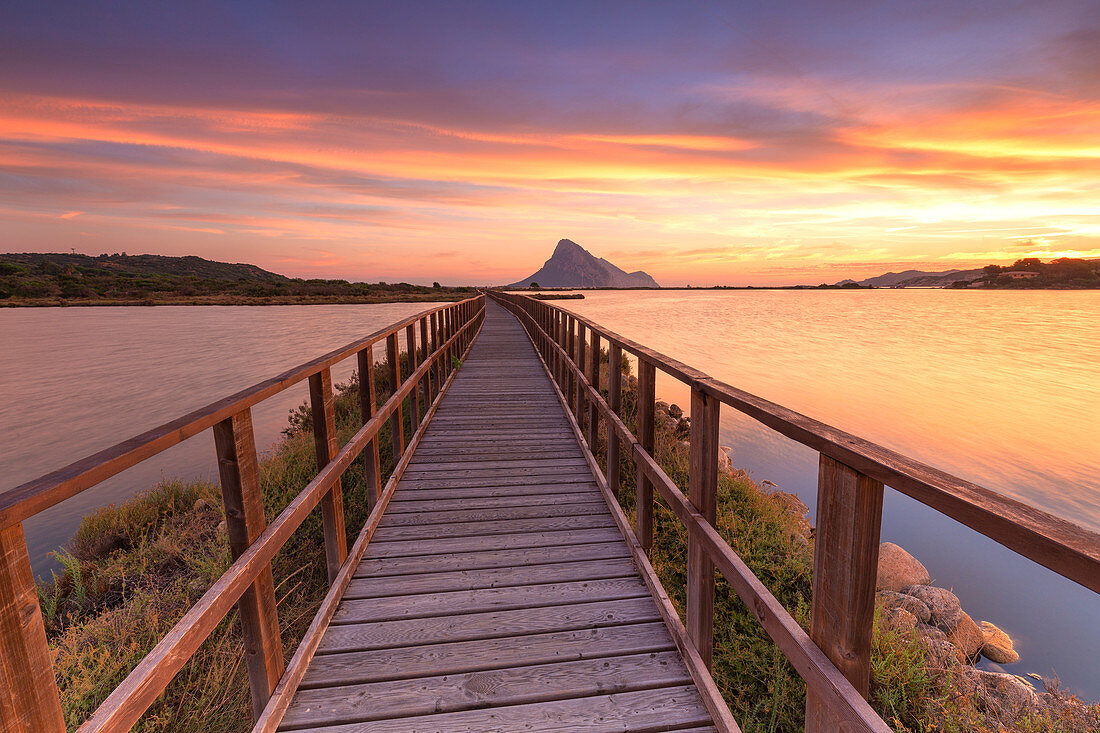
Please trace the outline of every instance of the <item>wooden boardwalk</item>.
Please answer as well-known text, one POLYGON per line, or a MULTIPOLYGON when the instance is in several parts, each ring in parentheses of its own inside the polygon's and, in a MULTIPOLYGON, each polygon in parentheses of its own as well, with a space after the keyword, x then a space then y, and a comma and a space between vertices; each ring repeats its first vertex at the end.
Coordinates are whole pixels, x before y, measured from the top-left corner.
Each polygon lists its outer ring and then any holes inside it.
POLYGON ((599 489, 569 419, 524 330, 503 308, 490 302, 482 331, 423 436, 279 729, 339 731, 614 731, 713 730, 711 719, 599 489))
POLYGON ((885 487, 899 491, 1087 589, 1100 593, 1100 535, 734 387, 565 309, 529 297, 492 290, 422 311, 242 390, 0 494, 0 733, 65 733, 67 726, 23 528, 24 521, 200 433, 213 432, 232 563, 81 724, 78 733, 118 733, 138 723, 235 607, 238 611, 256 733, 290 730, 351 731, 740 731, 709 670, 714 648, 715 574, 723 577, 806 684, 806 733, 891 733, 869 702, 876 573, 885 487), (752 572, 717 529, 720 420, 731 409, 819 453, 813 584, 809 634, 752 572), (308 380, 318 471, 276 517, 266 517, 252 407, 308 380), (324 538, 317 555, 328 571, 329 589, 289 662, 283 648, 272 559, 319 508, 324 538), (691 390, 688 489, 669 478, 654 456, 657 372, 691 390), (686 540, 684 620, 680 619, 649 563, 657 496, 686 540), (359 383, 360 429, 338 446, 332 369, 352 358, 366 378, 359 383), (360 465, 375 505, 350 548, 344 523, 342 477, 354 463, 360 465), (413 416, 411 442, 391 435, 399 461, 383 483, 377 451, 382 427, 401 420, 413 416), (633 425, 622 422, 622 361, 636 364, 633 425), (634 523, 624 515, 615 498, 627 466, 637 478, 634 523), (606 477, 585 447, 580 428, 608 435, 606 477), (382 352, 393 389, 380 401, 372 374, 382 352), (607 385, 592 356, 608 348, 607 385), (564 409, 559 386, 575 409, 564 409))

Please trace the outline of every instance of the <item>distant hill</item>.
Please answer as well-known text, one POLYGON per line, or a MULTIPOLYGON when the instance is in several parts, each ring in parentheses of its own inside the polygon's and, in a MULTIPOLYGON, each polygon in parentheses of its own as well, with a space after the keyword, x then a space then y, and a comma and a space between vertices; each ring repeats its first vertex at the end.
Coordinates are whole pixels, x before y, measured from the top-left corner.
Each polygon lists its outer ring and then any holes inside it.
POLYGON ((450 300, 471 295, 473 288, 426 287, 404 283, 354 283, 344 280, 304 279, 290 278, 250 264, 217 262, 194 256, 174 257, 146 254, 135 255, 117 254, 93 256, 63 253, 0 253, 0 305, 256 304, 337 303, 364 303, 409 300, 450 300))
POLYGON ((81 271, 88 275, 98 271, 115 274, 152 275, 161 275, 229 281, 290 282, 290 278, 261 268, 252 264, 211 261, 197 256, 167 256, 148 254, 129 255, 125 254, 106 254, 95 256, 80 254, 52 253, 17 253, 13 254, 0 254, 0 261, 18 263, 34 268, 41 269, 49 264, 81 271))
POLYGON ((915 270, 908 270, 896 273, 892 272, 858 281, 847 279, 836 284, 838 285, 855 282, 863 286, 890 288, 899 287, 947 287, 958 281, 969 281, 983 276, 983 270, 979 269, 972 270, 950 270, 934 272, 915 270))
POLYGON ((530 276, 512 284, 507 287, 529 287, 533 282, 542 287, 601 288, 659 288, 658 283, 644 271, 628 273, 605 259, 596 257, 571 240, 562 239, 558 243, 552 255, 539 270, 530 276))
POLYGON ((990 265, 977 269, 932 272, 909 270, 897 273, 892 272, 858 281, 849 279, 840 281, 837 286, 857 283, 862 286, 893 288, 920 287, 958 288, 1047 289, 1091 289, 1100 287, 1100 260, 1092 259, 1058 258, 1046 263, 1037 258, 1023 258, 1008 266, 990 265))

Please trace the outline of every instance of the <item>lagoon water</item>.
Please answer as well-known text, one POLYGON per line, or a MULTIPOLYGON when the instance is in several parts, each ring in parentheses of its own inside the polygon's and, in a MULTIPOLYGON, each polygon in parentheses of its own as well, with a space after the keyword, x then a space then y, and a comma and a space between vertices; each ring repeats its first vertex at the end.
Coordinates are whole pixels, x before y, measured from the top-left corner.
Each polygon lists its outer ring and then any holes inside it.
MULTIPOLYGON (((853 291, 586 292, 586 299, 560 304, 729 383, 1095 530, 1100 528, 1100 293, 1096 292, 853 291)), ((185 413, 427 307, 424 303, 359 306, 0 309, 0 463, 4 490, 185 413)), ((1056 671, 1072 690, 1100 699, 1100 598, 888 488, 881 537, 906 547, 927 565, 937 584, 955 589, 971 616, 995 622, 1015 638, 1022 661, 1005 669, 1016 673, 1056 671)), ((64 543, 84 513, 142 490, 162 477, 217 477, 209 431, 27 522, 28 541, 36 569, 49 568, 48 552, 64 543)), ((817 454, 724 407, 721 435, 736 464, 815 505, 817 454)), ((268 446, 277 438, 289 410, 309 396, 305 382, 254 409, 258 444, 268 446)), ((687 406, 687 393, 677 382, 658 376, 658 397, 687 406)), ((333 378, 346 378, 354 365, 349 361, 333 378)))

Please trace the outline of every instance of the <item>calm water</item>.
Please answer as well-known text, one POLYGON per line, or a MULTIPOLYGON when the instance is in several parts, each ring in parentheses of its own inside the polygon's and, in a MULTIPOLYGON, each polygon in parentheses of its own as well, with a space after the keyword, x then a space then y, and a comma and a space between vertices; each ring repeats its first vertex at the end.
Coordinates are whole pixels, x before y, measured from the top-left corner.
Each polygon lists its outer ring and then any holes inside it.
MULTIPOLYGON (((422 302, 370 305, 234 307, 79 308, 0 309, 0 464, 3 468, 1 490, 10 488, 210 403, 431 306, 422 302)), ((212 432, 208 430, 27 521, 25 528, 33 565, 39 573, 53 565, 48 554, 66 542, 84 514, 95 508, 122 501, 164 478, 217 478, 212 432)), ((286 425, 288 412, 309 398, 306 380, 252 408, 258 448, 268 448, 286 425)), ((355 358, 334 368, 334 381, 346 379, 354 369, 355 358)))
MULTIPOLYGON (((593 292, 565 306, 737 386, 1089 527, 1100 528, 1100 292, 907 291, 763 291, 636 293, 593 292)), ((208 403, 426 307, 422 304, 352 306, 0 309, 0 463, 4 468, 2 489, 22 482, 208 403)), ((1100 699, 1100 598, 895 492, 887 490, 882 536, 909 549, 927 565, 938 584, 954 588, 972 617, 994 621, 1013 636, 1023 659, 1008 671, 1058 673, 1075 691, 1100 699)), ((141 491, 162 477, 216 476, 212 440, 208 431, 27 522, 28 540, 36 569, 47 568, 49 552, 64 543, 84 513, 141 491)), ((722 442, 733 447, 735 463, 814 504, 817 455, 724 407, 722 442)), ((258 443, 268 447, 284 426, 287 412, 309 396, 305 382, 253 409, 258 443)), ((687 405, 687 393, 670 379, 658 377, 661 398, 687 405)), ((347 363, 333 377, 346 378, 354 365, 347 363)))
MULTIPOLYGON (((619 333, 668 354, 728 383, 1100 532, 1100 292, 989 292, 922 290, 881 291, 760 291, 636 293, 585 292, 586 299, 561 304, 619 333)), ((881 537, 904 546, 926 564, 938 585, 953 588, 972 617, 996 622, 1013 636, 1022 661, 1005 669, 1015 673, 1056 671, 1072 689, 1100 699, 1100 597, 888 488, 881 537)), ((722 439, 733 448, 733 463, 800 496, 812 510, 815 505, 817 454, 723 406, 722 439)), ((658 376, 659 397, 688 406, 688 391, 670 378, 658 376)))

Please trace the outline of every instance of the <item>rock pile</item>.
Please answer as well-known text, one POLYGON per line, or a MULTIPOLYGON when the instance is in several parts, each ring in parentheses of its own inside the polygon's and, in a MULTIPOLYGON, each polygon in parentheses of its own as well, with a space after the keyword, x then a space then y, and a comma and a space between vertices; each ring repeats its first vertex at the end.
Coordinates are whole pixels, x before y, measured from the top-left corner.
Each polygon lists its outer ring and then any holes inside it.
POLYGON ((979 625, 963 609, 959 598, 949 590, 931 585, 930 574, 922 563, 896 544, 885 542, 880 545, 877 583, 878 598, 890 625, 919 631, 937 657, 953 657, 961 663, 972 663, 982 656, 999 664, 1009 664, 1020 660, 1009 636, 991 622, 983 621, 979 625))

